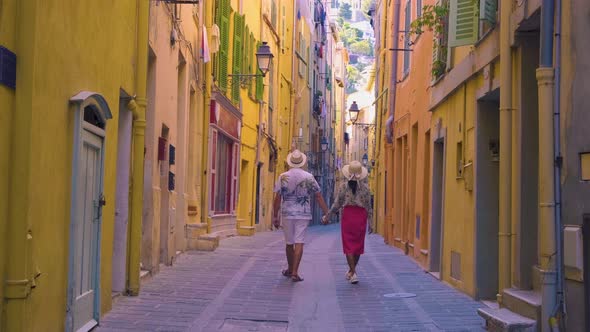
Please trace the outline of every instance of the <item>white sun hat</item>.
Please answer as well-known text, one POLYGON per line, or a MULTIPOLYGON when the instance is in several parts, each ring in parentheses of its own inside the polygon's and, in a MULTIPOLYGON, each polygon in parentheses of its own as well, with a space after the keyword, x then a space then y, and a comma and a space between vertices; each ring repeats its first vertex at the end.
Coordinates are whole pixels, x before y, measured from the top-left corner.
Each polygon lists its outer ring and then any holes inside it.
POLYGON ((306 163, 307 160, 307 156, 303 153, 298 150, 295 150, 287 155, 287 163, 290 167, 295 168, 299 168, 303 167, 306 163))
POLYGON ((349 180, 361 180, 367 177, 368 173, 368 170, 364 167, 363 167, 361 163, 357 161, 351 161, 350 164, 343 167, 342 170, 343 175, 349 180))

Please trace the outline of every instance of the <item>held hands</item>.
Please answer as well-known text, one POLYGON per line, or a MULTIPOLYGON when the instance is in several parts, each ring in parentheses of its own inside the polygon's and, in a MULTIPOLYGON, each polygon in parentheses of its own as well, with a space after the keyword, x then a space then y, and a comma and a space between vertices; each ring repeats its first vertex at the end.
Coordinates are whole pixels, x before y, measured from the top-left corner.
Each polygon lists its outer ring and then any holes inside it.
POLYGON ((322 224, 327 224, 329 223, 329 219, 331 214, 329 213, 325 215, 321 218, 322 224))

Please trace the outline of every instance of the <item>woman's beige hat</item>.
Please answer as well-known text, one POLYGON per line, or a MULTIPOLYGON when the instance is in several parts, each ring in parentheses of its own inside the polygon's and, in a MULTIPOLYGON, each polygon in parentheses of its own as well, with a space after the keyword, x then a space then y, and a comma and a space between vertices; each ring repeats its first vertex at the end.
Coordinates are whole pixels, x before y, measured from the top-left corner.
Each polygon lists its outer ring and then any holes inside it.
POLYGON ((295 168, 299 168, 303 167, 306 163, 307 160, 307 156, 303 153, 298 150, 295 150, 287 155, 287 163, 290 167, 295 168))
POLYGON ((361 180, 367 177, 368 173, 368 170, 364 167, 363 167, 361 163, 357 161, 351 161, 350 164, 343 167, 342 170, 343 175, 349 180, 361 180))

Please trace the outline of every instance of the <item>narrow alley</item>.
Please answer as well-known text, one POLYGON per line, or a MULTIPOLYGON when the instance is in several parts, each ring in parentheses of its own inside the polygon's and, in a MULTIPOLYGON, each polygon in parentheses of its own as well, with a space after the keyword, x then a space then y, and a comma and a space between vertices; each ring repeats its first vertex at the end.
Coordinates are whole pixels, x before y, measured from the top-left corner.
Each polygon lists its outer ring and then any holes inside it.
POLYGON ((365 252, 359 263, 359 284, 351 285, 344 277, 347 267, 341 248, 339 225, 309 227, 301 270, 304 282, 294 283, 280 275, 281 268, 285 266, 283 232, 262 232, 250 237, 233 237, 222 241, 219 248, 214 252, 190 251, 180 256, 173 266, 164 268, 153 279, 145 281, 139 297, 120 297, 114 301, 113 310, 103 318, 95 332, 135 331, 482 331, 484 322, 476 313, 481 304, 426 273, 400 250, 386 246, 380 235, 368 235, 365 252), (416 297, 401 298, 405 293, 416 297))

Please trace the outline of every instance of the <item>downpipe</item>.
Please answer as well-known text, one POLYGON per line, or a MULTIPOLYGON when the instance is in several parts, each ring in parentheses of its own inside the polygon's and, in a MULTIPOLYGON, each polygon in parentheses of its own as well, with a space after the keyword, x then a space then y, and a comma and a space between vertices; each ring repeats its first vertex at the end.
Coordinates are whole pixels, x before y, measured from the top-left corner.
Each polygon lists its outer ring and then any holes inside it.
POLYGON ((540 66, 537 70, 537 76, 539 87, 539 131, 548 134, 539 137, 539 212, 540 254, 539 261, 543 280, 542 287, 542 300, 541 327, 542 331, 559 331, 564 322, 563 287, 561 205, 561 191, 560 187, 561 166, 560 143, 560 93, 561 29, 561 0, 543 0, 541 16, 541 35, 540 66), (557 1, 557 11, 554 9, 557 1), (553 57, 555 50, 555 60, 553 57))
MULTIPOLYGON (((386 122, 386 139, 388 143, 393 143, 393 126, 395 113, 396 97, 397 76, 398 60, 398 51, 392 51, 392 64, 390 74, 390 84, 391 94, 389 100, 389 104, 390 114, 386 122)), ((398 41, 400 21, 399 23, 400 15, 400 0, 395 0, 394 4, 393 23, 394 21, 392 32, 392 47, 396 49, 398 41)))
POLYGON ((565 330, 565 320, 566 312, 565 308, 564 289, 563 245, 563 228, 561 214, 561 169, 562 165, 561 146, 560 108, 561 76, 561 50, 562 0, 556 0, 555 5, 555 61, 554 66, 555 70, 554 103, 553 107, 554 149, 554 176, 555 198, 555 219, 556 261, 557 282, 556 297, 556 304, 551 315, 550 322, 550 326, 553 331, 565 330))

